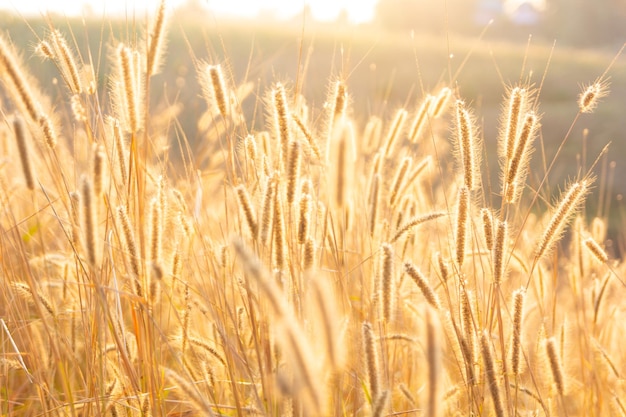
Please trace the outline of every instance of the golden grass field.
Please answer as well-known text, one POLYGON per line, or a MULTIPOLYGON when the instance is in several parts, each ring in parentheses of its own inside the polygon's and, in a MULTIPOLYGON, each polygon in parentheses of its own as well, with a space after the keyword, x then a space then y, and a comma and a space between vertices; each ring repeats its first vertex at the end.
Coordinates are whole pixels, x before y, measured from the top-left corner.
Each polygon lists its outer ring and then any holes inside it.
MULTIPOLYGON (((197 60, 187 77, 197 78, 206 104, 195 116, 200 138, 191 142, 179 128, 177 103, 153 104, 160 91, 153 81, 167 57, 168 12, 163 2, 143 28, 108 47, 107 89, 100 91, 90 58, 78 53, 71 35, 51 27, 30 51, 17 51, 8 33, 0 37, 0 92, 6 99, 0 108, 0 198, 1 206, 0 409, 3 415, 20 416, 545 416, 626 416, 626 351, 621 344, 626 327, 626 267, 615 242, 607 240, 608 208, 595 217, 585 211, 587 195, 608 188, 606 170, 600 169, 610 147, 592 154, 581 146, 577 157, 565 154, 571 134, 559 138, 557 150, 546 158, 541 133, 542 121, 550 119, 538 100, 541 84, 502 85, 500 122, 489 128, 478 123, 483 118, 454 82, 444 83, 388 116, 360 114, 348 81, 337 75, 329 80, 325 103, 314 108, 300 92, 298 81, 277 80, 264 92, 252 82, 237 83, 225 62, 197 60), (65 106, 53 105, 45 85, 31 75, 21 56, 34 54, 55 65, 65 106), (555 185, 549 174, 563 164, 576 168, 574 177, 555 185), (544 158, 542 176, 528 172, 531 158, 544 158), (480 130, 498 130, 495 146, 487 145, 480 130), (243 111, 243 103, 252 101, 254 113, 243 111)), ((581 116, 603 106, 610 66, 582 85, 571 127, 581 116)))

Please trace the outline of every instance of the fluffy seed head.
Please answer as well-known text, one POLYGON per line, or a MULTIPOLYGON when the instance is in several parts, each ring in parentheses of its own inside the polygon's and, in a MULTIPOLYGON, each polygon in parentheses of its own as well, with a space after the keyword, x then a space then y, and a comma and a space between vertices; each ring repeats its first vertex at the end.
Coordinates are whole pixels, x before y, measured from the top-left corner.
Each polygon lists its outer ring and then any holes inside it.
POLYGON ((481 208, 481 219, 482 221, 485 240, 486 245, 488 250, 491 250, 493 247, 493 215, 490 209, 486 208, 481 208))
POLYGON ((387 323, 391 322, 394 305, 395 282, 394 261, 394 252, 392 246, 385 242, 381 247, 381 287, 380 285, 381 295, 379 298, 382 302, 381 306, 382 312, 381 316, 387 323))
POLYGON ((456 261, 458 266, 461 267, 464 263, 467 241, 467 233, 469 213, 469 192, 467 187, 463 186, 459 190, 457 200, 456 234, 455 239, 456 246, 455 247, 456 261))
POLYGON ((56 57, 54 57, 54 53, 52 47, 46 40, 42 40, 37 46, 34 51, 43 58, 52 60, 56 57))
POLYGON ((310 222, 311 213, 312 209, 312 199, 310 195, 306 193, 303 193, 300 198, 299 207, 299 215, 298 230, 297 239, 299 244, 305 244, 305 243, 309 236, 310 222))
POLYGON ((506 114, 504 121, 505 126, 504 128, 503 137, 501 141, 502 145, 502 155, 506 164, 508 164, 512 157, 514 152, 520 118, 526 106, 526 101, 527 91, 520 87, 515 87, 510 92, 508 99, 508 104, 506 114))
POLYGON ((515 375, 519 375, 521 362, 520 360, 521 348, 521 340, 522 326, 523 310, 525 295, 525 289, 522 287, 521 289, 517 290, 513 294, 513 321, 512 338, 511 361, 512 370, 515 375))
POLYGON ((288 149, 287 183, 287 188, 286 193, 288 206, 291 206, 295 200, 297 184, 300 178, 301 152, 301 148, 300 141, 296 140, 292 140, 289 144, 288 149))
POLYGON ((165 35, 165 29, 167 17, 166 10, 166 0, 161 0, 157 12, 148 41, 148 49, 146 55, 147 62, 146 67, 147 76, 150 76, 158 72, 160 62, 160 58, 163 52, 163 47, 165 35))
POLYGON ((278 83, 272 93, 272 98, 275 122, 275 128, 280 141, 280 152, 282 156, 283 166, 287 165, 288 144, 291 140, 291 136, 289 110, 284 86, 280 83, 278 83))
POLYGON ((94 153, 93 160, 94 194, 99 197, 102 193, 103 187, 103 178, 105 155, 103 146, 97 146, 94 153))
POLYGON ((414 144, 419 139, 424 126, 427 120, 428 115, 428 111, 430 107, 435 99, 435 97, 429 94, 422 102, 413 120, 409 133, 409 141, 414 144))
POLYGON ((51 35, 52 43, 54 49, 59 60, 63 75, 70 90, 74 94, 79 94, 83 92, 82 82, 74 56, 61 32, 57 30, 54 30, 51 35))
POLYGON ((32 91, 14 53, 8 42, 0 35, 0 69, 4 70, 4 75, 3 79, 8 82, 16 96, 18 103, 16 104, 21 104, 28 114, 31 120, 38 121, 40 117, 41 112, 39 103, 35 99, 32 91))
MULTIPOLYGON (((128 255, 132 273, 133 273, 136 280, 140 275, 139 251, 136 244, 135 235, 128 214, 126 206, 119 206, 117 209, 117 218, 122 228, 122 237, 128 251, 128 255)), ((141 287, 136 287, 136 293, 141 296, 141 287)))
POLYGON ((35 189, 34 174, 32 168, 31 159, 27 138, 27 131, 26 126, 22 118, 18 115, 16 115, 13 120, 13 127, 18 148, 22 170, 27 188, 31 190, 35 189))
POLYGON ((258 231, 258 226, 255 213, 247 191, 243 185, 239 185, 236 189, 238 200, 244 214, 247 223, 253 238, 256 238, 258 231))
POLYGON ((96 208, 94 192, 92 183, 87 176, 83 175, 81 178, 81 195, 83 222, 84 240, 87 252, 87 258, 90 264, 94 267, 97 263, 97 239, 96 235, 97 219, 97 208, 96 208))
POLYGON ((430 109, 430 113, 433 118, 437 118, 441 116, 446 109, 450 98, 452 94, 452 90, 448 87, 444 87, 436 97, 431 104, 430 109))
POLYGON ((505 275, 505 261, 504 256, 507 237, 507 221, 503 221, 498 224, 495 243, 493 250, 494 268, 494 284, 499 285, 504 277, 505 275))
POLYGON ((383 154, 385 158, 389 158, 392 154, 396 143, 401 134, 405 124, 408 114, 405 109, 399 109, 396 114, 390 126, 384 143, 385 149, 383 154))
POLYGON ((565 381, 562 368, 561 361, 559 358, 556 346, 556 342, 554 337, 546 339, 545 344, 546 351, 548 356, 549 362, 550 367, 554 381, 555 386, 557 391, 561 396, 564 395, 565 389, 565 381))
POLYGON ((609 258, 607 254, 597 242, 591 237, 584 239, 584 245, 597 260, 601 263, 607 263, 609 258))
POLYGON ((207 65, 207 72, 211 87, 212 97, 215 101, 214 104, 218 109, 223 118, 228 116, 228 107, 227 92, 224 81, 221 66, 219 65, 207 65))
POLYGON ((441 310, 441 304, 439 298, 435 292, 425 276, 417 268, 417 267, 410 262, 406 262, 404 265, 404 269, 407 274, 411 277, 422 293, 427 302, 436 310, 441 310))
POLYGON ((560 237, 566 224, 583 201, 589 186, 589 180, 583 180, 572 185, 560 202, 542 236, 538 242, 536 253, 536 258, 543 256, 560 237))
POLYGON ((120 98, 124 103, 118 103, 124 119, 127 123, 126 130, 132 133, 138 132, 139 126, 139 112, 138 103, 137 74, 135 74, 135 66, 133 62, 133 51, 121 43, 117 49, 117 60, 119 77, 121 88, 120 98))
POLYGON ((412 157, 404 157, 397 170, 392 183, 390 192, 389 203, 392 208, 397 203, 399 195, 398 194, 402 186, 406 176, 411 166, 412 162, 412 157))
POLYGON ((473 124, 472 117, 463 100, 456 100, 456 133, 458 157, 461 159, 459 164, 462 168, 464 183, 469 191, 479 186, 479 164, 480 148, 473 124))
POLYGON ((437 317, 436 311, 427 306, 426 311, 426 336, 427 342, 426 351, 426 355, 428 363, 428 397, 425 416, 430 417, 436 417, 440 415, 441 406, 442 378, 442 365, 440 339, 439 333, 440 323, 437 317))
POLYGON ((497 417, 504 417, 505 415, 503 400, 498 383, 496 372, 496 366, 491 345, 490 337, 486 329, 481 336, 481 349, 485 370, 486 377, 494 406, 495 413, 497 417))
POLYGON ((598 104, 599 100, 606 96, 608 93, 608 82, 604 81, 597 81, 585 87, 579 96, 578 103, 580 113, 590 113, 594 111, 598 104))
POLYGON ((370 394, 371 398, 376 399, 380 392, 379 377, 380 379, 379 370, 379 365, 378 354, 376 346, 376 341, 372 325, 368 322, 363 322, 362 326, 363 342, 366 361, 367 375, 368 373, 370 394))
POLYGON ((538 125, 538 116, 533 112, 528 112, 525 117, 520 133, 514 145, 515 148, 509 161, 505 180, 505 184, 503 192, 505 200, 509 203, 513 203, 518 200, 522 190, 532 150, 532 145, 538 125))

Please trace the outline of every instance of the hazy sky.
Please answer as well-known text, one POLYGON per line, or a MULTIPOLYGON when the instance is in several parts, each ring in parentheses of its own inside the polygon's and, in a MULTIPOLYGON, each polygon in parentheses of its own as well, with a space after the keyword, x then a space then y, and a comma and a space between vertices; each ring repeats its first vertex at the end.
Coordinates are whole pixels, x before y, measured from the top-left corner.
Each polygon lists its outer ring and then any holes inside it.
MULTIPOLYGON (((343 8, 348 12, 350 19, 355 22, 362 22, 370 20, 377 0, 198 0, 199 3, 204 5, 210 10, 221 13, 246 17, 254 17, 260 10, 274 12, 277 17, 291 17, 303 9, 304 4, 310 4, 314 18, 321 20, 333 20, 343 8)), ((8 10, 24 14, 40 14, 48 11, 52 11, 67 15, 80 15, 87 6, 97 14, 108 13, 122 14, 131 12, 144 13, 146 9, 156 9, 159 0, 0 0, 0 9, 8 10)), ((187 0, 166 0, 169 7, 176 7, 187 0)))

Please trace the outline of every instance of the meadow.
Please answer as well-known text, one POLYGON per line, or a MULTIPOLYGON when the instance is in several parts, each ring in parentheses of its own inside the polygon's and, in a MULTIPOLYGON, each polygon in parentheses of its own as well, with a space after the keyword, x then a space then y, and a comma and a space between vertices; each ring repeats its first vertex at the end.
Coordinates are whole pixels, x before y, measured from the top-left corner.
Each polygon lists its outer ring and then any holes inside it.
POLYGON ((149 19, 35 19, 1 16, 5 33, 0 34, 0 251, 2 271, 0 282, 0 412, 14 416, 490 416, 626 416, 626 353, 621 344, 626 325, 623 203, 624 107, 624 61, 615 51, 575 51, 538 44, 516 45, 483 40, 383 34, 367 29, 211 22, 170 13, 163 2, 149 19))

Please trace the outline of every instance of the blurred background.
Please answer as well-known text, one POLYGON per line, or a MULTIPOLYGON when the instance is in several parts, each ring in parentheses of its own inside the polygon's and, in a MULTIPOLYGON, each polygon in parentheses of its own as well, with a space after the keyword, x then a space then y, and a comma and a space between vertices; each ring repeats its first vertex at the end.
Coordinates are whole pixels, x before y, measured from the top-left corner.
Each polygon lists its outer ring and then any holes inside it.
MULTIPOLYGON (((622 0, 442 0, 321 0, 307 1, 273 0, 169 0, 171 12, 165 66, 152 82, 155 103, 179 103, 180 132, 192 143, 203 138, 197 120, 207 107, 200 95, 195 77, 198 60, 227 64, 233 84, 253 83, 254 93, 243 103, 252 131, 264 130, 267 123, 257 103, 274 81, 282 81, 306 97, 319 116, 327 95, 329 80, 341 78, 347 81, 356 120, 362 125, 372 114, 388 119, 400 105, 414 110, 424 95, 450 83, 471 103, 481 125, 494 185, 498 179, 495 149, 502 99, 508 86, 525 81, 538 89, 542 115, 542 140, 534 157, 534 181, 540 178, 577 114, 577 97, 582 87, 601 77, 626 40, 626 2, 622 0)), ((52 26, 70 34, 84 61, 91 55, 101 89, 107 89, 108 54, 115 41, 142 42, 138 35, 158 4, 157 0, 134 0, 78 1, 58 7, 53 2, 33 0, 0 0, 0 26, 22 52, 27 65, 59 107, 68 105, 66 97, 53 82, 58 73, 52 65, 34 56, 34 45, 52 26)), ((622 199, 626 187, 626 57, 620 56, 607 75, 611 91, 592 115, 583 115, 573 128, 570 139, 550 177, 550 189, 556 192, 568 180, 583 174, 608 142, 612 142, 609 154, 600 160, 596 170, 600 179, 587 207, 591 216, 598 214, 609 216, 614 234, 624 229, 622 199)))

